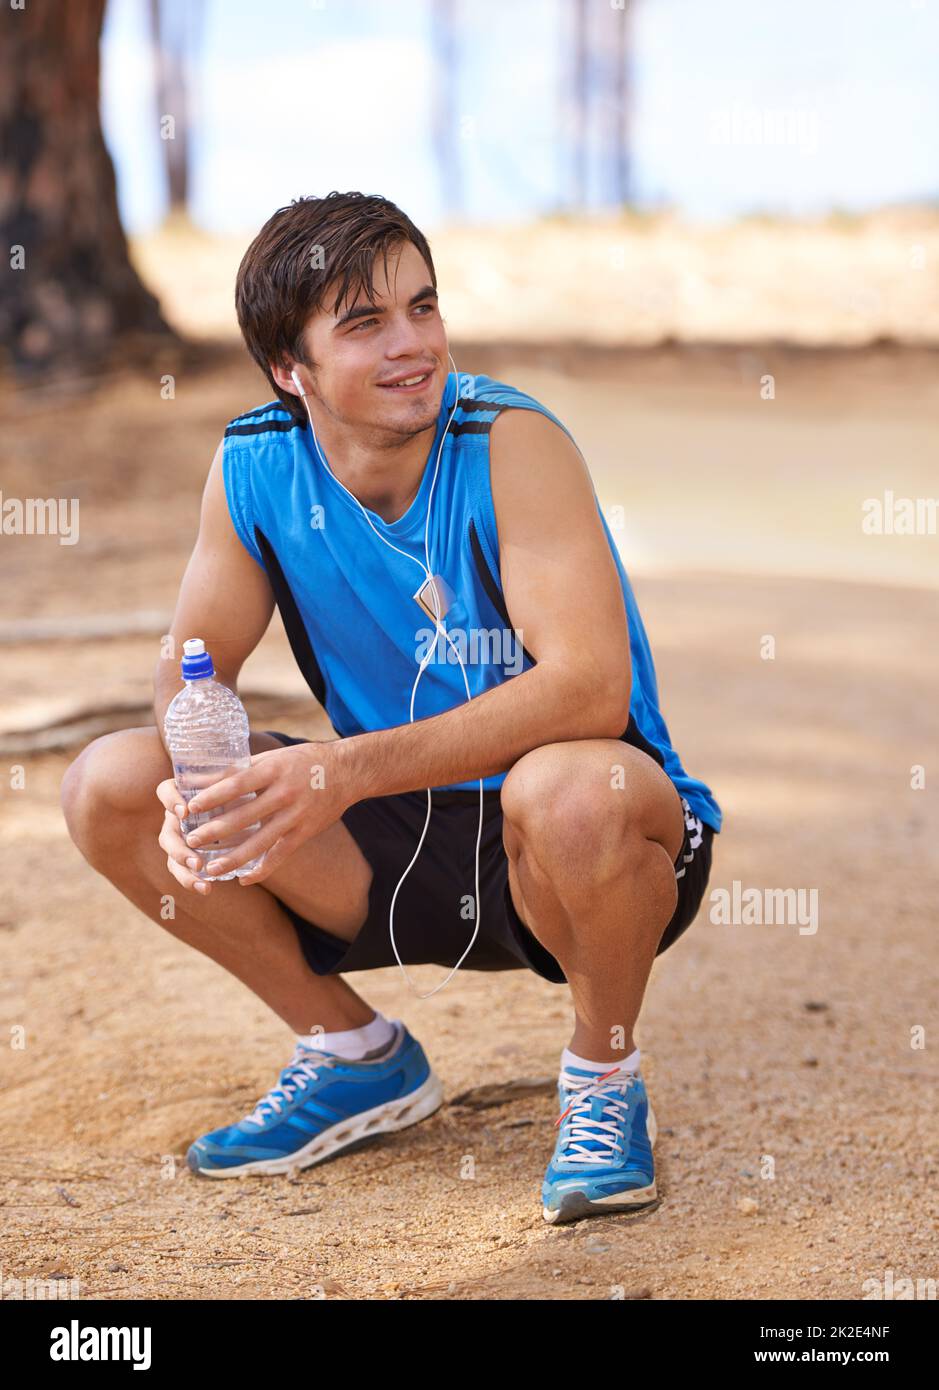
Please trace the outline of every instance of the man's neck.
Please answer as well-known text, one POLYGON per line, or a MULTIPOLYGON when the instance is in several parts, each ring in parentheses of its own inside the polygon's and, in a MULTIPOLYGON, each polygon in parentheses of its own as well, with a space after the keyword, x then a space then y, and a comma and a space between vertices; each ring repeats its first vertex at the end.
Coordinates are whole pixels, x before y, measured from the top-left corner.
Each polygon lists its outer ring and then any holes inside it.
POLYGON ((363 506, 375 512, 388 524, 394 523, 405 514, 419 491, 435 431, 433 425, 399 443, 352 438, 337 427, 324 438, 317 432, 320 447, 333 473, 363 506))

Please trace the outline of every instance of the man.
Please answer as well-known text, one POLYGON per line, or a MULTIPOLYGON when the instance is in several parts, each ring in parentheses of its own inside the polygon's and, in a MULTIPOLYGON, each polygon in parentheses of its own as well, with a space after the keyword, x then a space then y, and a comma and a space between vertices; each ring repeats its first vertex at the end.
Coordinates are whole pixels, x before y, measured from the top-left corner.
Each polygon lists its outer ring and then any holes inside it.
POLYGON ((71 834, 88 860, 149 916, 235 974, 288 1024, 298 1041, 278 1084, 243 1120, 197 1139, 187 1157, 193 1172, 212 1177, 291 1171, 428 1116, 441 1104, 441 1084, 409 1029, 377 1012, 341 978, 346 971, 429 962, 480 970, 528 969, 571 990, 576 1024, 561 1059, 559 1132, 542 1188, 544 1218, 554 1222, 653 1202, 655 1126, 633 1033, 653 959, 691 924, 705 889, 721 812, 706 784, 685 773, 660 712, 653 663, 633 593, 573 437, 546 407, 508 385, 451 371, 429 244, 398 207, 380 197, 334 193, 279 209, 250 246, 238 272, 236 299, 243 338, 277 397, 231 422, 208 473, 197 542, 182 583, 171 637, 203 636, 220 680, 232 688, 278 604, 298 664, 340 737, 319 743, 253 730, 251 767, 191 799, 187 812, 215 810, 212 820, 183 841, 181 804, 162 739, 164 711, 181 683, 176 662, 157 663, 154 727, 121 731, 92 742, 66 773, 62 798, 71 834), (198 878, 204 848, 241 836, 241 844, 212 863, 223 874, 264 856, 252 873, 219 885, 198 878), (413 599, 427 573, 443 580, 430 604, 440 628, 413 599), (162 896, 179 885, 187 892, 171 923, 160 918, 162 896), (229 812, 218 809, 250 791, 256 798, 229 812), (433 812, 422 842, 429 787, 433 812))

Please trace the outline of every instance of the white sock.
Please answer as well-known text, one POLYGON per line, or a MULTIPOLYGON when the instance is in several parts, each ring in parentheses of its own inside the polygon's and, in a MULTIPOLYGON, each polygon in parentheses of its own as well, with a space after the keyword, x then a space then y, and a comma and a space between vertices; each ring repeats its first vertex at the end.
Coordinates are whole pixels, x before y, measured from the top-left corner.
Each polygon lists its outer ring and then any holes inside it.
POLYGON ((376 1011, 375 1017, 369 1023, 358 1028, 332 1032, 324 1032, 297 1036, 298 1043, 316 1050, 340 1056, 348 1060, 362 1060, 367 1054, 384 1049, 390 1043, 396 1032, 395 1021, 388 1020, 381 1012, 376 1011))
POLYGON ((573 1068, 589 1071, 595 1071, 599 1074, 611 1071, 614 1067, 626 1071, 638 1072, 640 1067, 640 1049, 635 1049, 633 1053, 619 1062, 611 1061, 600 1062, 585 1059, 580 1057, 565 1047, 561 1057, 561 1069, 573 1068))

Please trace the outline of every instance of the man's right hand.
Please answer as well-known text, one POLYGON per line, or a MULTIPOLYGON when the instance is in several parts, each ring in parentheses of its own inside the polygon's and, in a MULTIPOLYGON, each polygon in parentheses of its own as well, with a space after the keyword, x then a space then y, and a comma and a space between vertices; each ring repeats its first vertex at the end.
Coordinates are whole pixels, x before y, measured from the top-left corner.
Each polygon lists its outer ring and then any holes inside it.
POLYGON ((167 855, 167 868, 183 887, 204 896, 211 892, 212 882, 197 877, 198 872, 204 867, 202 856, 187 845, 183 836, 182 821, 185 815, 185 809, 174 779, 170 778, 161 782, 156 789, 156 795, 165 808, 164 823, 157 841, 167 855))

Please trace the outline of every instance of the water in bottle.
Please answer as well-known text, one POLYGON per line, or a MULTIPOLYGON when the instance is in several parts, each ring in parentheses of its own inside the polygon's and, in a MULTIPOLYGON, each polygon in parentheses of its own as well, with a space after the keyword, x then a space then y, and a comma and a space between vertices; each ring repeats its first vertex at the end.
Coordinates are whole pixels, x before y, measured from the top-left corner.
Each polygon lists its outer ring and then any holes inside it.
MULTIPOLYGON (((182 800, 186 803, 201 790, 251 765, 248 716, 236 693, 215 680, 213 663, 202 639, 192 638, 184 641, 181 674, 186 683, 173 699, 166 712, 164 727, 166 743, 172 758, 175 781, 182 800)), ((205 869, 212 860, 219 858, 257 832, 260 821, 235 832, 224 841, 201 845, 193 851, 202 857, 203 867, 195 876, 212 881, 223 881, 246 875, 261 862, 257 858, 223 875, 208 874, 205 869)), ((256 797, 251 793, 218 807, 188 815, 181 823, 184 835, 256 797)))

